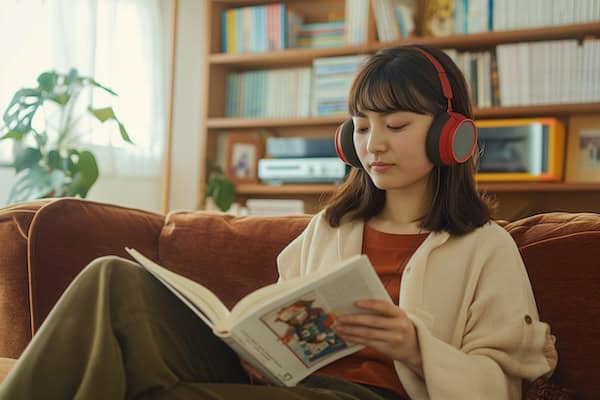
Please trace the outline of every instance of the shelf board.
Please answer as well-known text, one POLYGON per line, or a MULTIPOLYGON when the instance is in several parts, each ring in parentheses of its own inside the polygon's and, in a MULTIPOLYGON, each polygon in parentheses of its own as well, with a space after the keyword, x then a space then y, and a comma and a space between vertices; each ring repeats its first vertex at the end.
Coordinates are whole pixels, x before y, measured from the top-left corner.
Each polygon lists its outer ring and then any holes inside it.
POLYGON ((289 184, 275 185, 263 184, 257 183, 259 184, 240 184, 236 186, 236 190, 237 194, 272 195, 282 195, 286 194, 291 195, 312 194, 332 193, 337 186, 333 184, 289 184))
POLYGON ((577 38, 581 38, 588 36, 600 35, 600 24, 596 23, 565 25, 537 28, 508 31, 498 31, 479 33, 450 35, 443 37, 415 37, 392 42, 376 43, 371 46, 373 50, 385 47, 390 47, 409 44, 419 44, 442 48, 467 49, 473 49, 491 47, 500 44, 517 43, 524 42, 548 40, 555 40, 577 38))
POLYGON ((307 117, 297 118, 212 118, 208 119, 207 126, 210 129, 237 128, 247 128, 290 127, 294 127, 326 125, 333 125, 340 124, 347 117, 344 115, 336 115, 332 116, 307 117))
POLYGON ((411 44, 420 44, 443 48, 451 48, 464 50, 469 49, 489 48, 499 44, 515 43, 546 40, 555 40, 577 38, 582 38, 586 36, 600 36, 600 23, 587 23, 583 24, 566 25, 509 31, 499 31, 479 33, 450 35, 443 37, 413 37, 391 42, 377 42, 369 44, 361 45, 313 49, 295 48, 269 52, 251 53, 214 53, 209 55, 209 65, 230 65, 234 67, 243 68, 253 67, 270 68, 286 65, 301 64, 310 64, 314 58, 357 54, 364 53, 373 53, 382 48, 411 44))
MULTIPOLYGON (((474 113, 477 118, 503 118, 564 115, 592 113, 600 113, 600 102, 594 103, 568 104, 555 104, 528 106, 496 107, 486 108, 475 108, 474 113)), ((334 116, 327 116, 296 118, 209 118, 207 122, 207 126, 209 130, 226 129, 232 129, 282 127, 293 127, 329 125, 337 125, 344 121, 346 115, 336 115, 334 116)))
POLYGON ((539 105, 517 106, 478 108, 474 108, 473 112, 476 118, 503 118, 522 117, 545 116, 551 116, 577 114, 594 113, 600 113, 600 102, 586 103, 552 104, 539 105))
POLYGON ((372 52, 372 46, 364 45, 358 45, 354 46, 349 46, 326 48, 311 49, 299 48, 294 48, 268 52, 246 53, 214 53, 209 55, 209 65, 229 65, 241 68, 257 67, 266 68, 270 68, 289 65, 312 64, 312 61, 316 58, 359 54, 372 52))
POLYGON ((557 191, 568 192, 600 191, 600 183, 568 183, 558 182, 554 183, 542 182, 503 182, 499 183, 478 183, 478 188, 483 191, 492 192, 559 192, 557 191))
MULTIPOLYGON (((531 182, 504 182, 500 183, 479 183, 477 188, 481 191, 492 192, 559 192, 557 191, 570 192, 600 191, 600 183, 553 183, 531 182)), ((262 184, 249 184, 237 185, 236 190, 238 194, 247 195, 292 195, 333 193, 337 186, 333 184, 292 184, 274 185, 262 184)))

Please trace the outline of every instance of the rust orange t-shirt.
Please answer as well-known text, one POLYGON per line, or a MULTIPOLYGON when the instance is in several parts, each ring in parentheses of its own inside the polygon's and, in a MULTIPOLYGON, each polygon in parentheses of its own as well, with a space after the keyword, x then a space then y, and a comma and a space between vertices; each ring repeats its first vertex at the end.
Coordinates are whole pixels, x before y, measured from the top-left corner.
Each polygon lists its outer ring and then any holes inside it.
MULTIPOLYGON (((363 239, 362 253, 367 255, 395 304, 398 303, 401 275, 407 262, 410 257, 427 236, 427 233, 415 234, 392 234, 378 231, 365 224, 363 239)), ((393 391, 403 398, 408 397, 397 376, 392 360, 374 349, 366 348, 360 351, 336 361, 318 370, 315 374, 332 376, 350 381, 384 388, 393 391)))

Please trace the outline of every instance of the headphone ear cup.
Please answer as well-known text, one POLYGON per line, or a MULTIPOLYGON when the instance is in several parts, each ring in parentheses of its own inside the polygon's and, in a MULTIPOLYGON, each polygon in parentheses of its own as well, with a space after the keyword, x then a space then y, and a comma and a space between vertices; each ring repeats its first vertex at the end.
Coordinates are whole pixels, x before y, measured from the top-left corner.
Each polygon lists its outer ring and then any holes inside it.
POLYGON ((335 135, 335 147, 338 157, 347 164, 357 168, 363 168, 356 151, 353 140, 354 127, 352 119, 348 119, 341 124, 337 129, 335 135))
POLYGON ((441 166, 450 166, 463 163, 470 159, 475 152, 477 140, 477 131, 474 121, 461 114, 450 112, 444 112, 435 116, 433 120, 427 136, 426 145, 427 156, 434 165, 441 166))

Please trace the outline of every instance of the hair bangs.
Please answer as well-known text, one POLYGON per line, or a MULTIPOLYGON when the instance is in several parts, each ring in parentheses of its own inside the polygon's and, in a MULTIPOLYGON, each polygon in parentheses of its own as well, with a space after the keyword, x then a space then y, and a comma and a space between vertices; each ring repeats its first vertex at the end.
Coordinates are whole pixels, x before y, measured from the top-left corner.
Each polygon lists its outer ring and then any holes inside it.
POLYGON ((351 116, 359 115, 367 111, 382 113, 401 111, 407 111, 422 114, 434 113, 437 107, 433 106, 425 97, 420 94, 414 82, 409 78, 410 74, 402 72, 402 64, 393 62, 388 63, 380 57, 374 56, 358 74, 349 94, 349 111, 351 116))

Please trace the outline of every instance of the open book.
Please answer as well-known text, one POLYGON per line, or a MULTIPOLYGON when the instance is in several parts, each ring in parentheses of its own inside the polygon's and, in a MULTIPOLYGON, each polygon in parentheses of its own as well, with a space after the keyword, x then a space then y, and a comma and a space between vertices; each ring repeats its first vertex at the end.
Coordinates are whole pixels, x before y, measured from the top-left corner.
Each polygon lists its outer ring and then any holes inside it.
POLYGON ((282 386, 293 386, 316 370, 340 358, 360 350, 365 346, 345 343, 335 332, 336 315, 361 311, 352 305, 355 300, 369 298, 392 302, 366 255, 357 255, 331 268, 263 287, 245 296, 230 310, 208 289, 193 281, 164 268, 132 249, 126 249, 133 258, 168 288, 190 308, 226 343, 242 358, 259 371, 274 384, 282 386))

